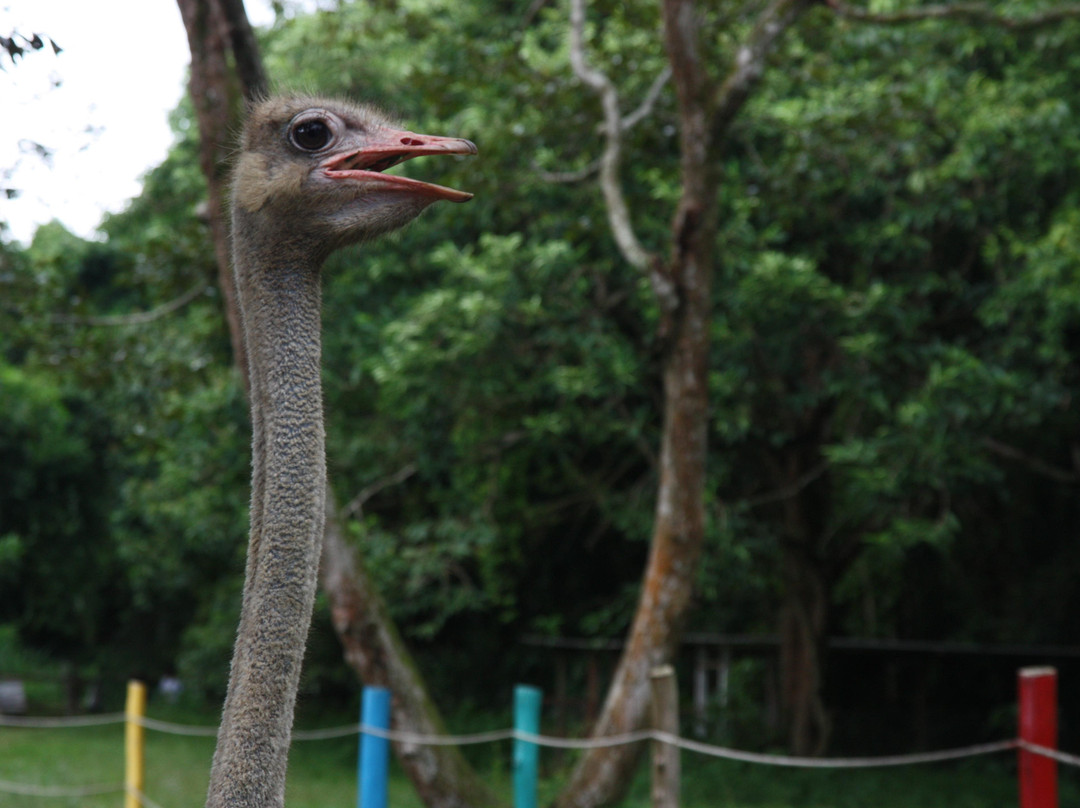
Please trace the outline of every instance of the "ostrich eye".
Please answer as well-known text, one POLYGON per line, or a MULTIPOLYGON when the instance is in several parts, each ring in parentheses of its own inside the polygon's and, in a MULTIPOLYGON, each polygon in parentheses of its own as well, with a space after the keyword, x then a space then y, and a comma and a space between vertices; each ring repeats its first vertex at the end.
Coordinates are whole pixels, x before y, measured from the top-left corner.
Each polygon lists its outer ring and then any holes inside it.
POLYGON ((320 119, 314 119, 301 122, 294 126, 291 131, 292 142, 299 148, 306 151, 317 151, 328 145, 332 138, 332 132, 326 122, 320 119))

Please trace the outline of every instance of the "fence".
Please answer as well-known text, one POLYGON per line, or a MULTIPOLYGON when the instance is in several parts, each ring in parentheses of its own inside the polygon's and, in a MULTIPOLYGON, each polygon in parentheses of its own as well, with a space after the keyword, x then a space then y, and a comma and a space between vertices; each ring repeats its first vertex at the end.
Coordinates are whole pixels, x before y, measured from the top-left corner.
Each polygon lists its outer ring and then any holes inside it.
MULTIPOLYGON (((300 742, 360 735, 358 808, 386 808, 390 742, 439 745, 462 745, 514 741, 514 808, 536 808, 539 748, 578 749, 600 748, 651 741, 653 749, 653 803, 656 808, 669 808, 678 804, 679 751, 763 765, 810 768, 860 768, 924 764, 1017 750, 1020 808, 1058 808, 1057 763, 1080 768, 1080 757, 1057 750, 1057 671, 1052 668, 1024 668, 1018 674, 1019 721, 1017 738, 954 749, 895 756, 835 758, 811 758, 755 753, 706 744, 680 737, 677 732, 673 671, 669 668, 654 671, 654 728, 617 735, 577 739, 546 736, 539 733, 542 693, 528 685, 515 688, 515 728, 465 735, 427 735, 390 730, 390 692, 381 688, 365 688, 360 723, 321 730, 293 732, 293 741, 300 742)), ((144 793, 143 750, 145 730, 182 735, 213 737, 217 731, 214 727, 181 725, 149 718, 145 715, 146 691, 142 682, 130 682, 124 714, 66 718, 16 718, 0 715, 0 727, 53 728, 125 723, 125 776, 123 784, 95 784, 78 787, 39 786, 0 779, 0 792, 44 798, 73 798, 123 792, 125 808, 163 808, 144 793)))

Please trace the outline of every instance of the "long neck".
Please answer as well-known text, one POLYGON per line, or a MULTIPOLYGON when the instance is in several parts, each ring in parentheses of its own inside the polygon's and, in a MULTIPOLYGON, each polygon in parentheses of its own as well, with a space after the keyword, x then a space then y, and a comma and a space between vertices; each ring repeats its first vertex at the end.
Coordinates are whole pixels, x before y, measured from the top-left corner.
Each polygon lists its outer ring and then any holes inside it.
POLYGON ((320 376, 320 282, 318 262, 304 246, 246 237, 252 223, 234 219, 234 260, 251 372, 253 439, 251 527, 241 618, 210 782, 207 807, 283 806, 286 766, 297 688, 316 589, 316 577, 324 523, 325 447, 320 376))

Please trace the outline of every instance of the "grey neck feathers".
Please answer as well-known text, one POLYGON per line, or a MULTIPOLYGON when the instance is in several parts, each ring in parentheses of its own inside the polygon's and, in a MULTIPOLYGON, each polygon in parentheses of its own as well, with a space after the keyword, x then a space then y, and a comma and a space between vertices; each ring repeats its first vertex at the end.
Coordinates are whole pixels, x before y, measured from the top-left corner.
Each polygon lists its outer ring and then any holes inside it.
POLYGON ((320 377, 320 266, 323 256, 301 242, 274 243, 272 238, 254 236, 254 223, 234 213, 234 260, 250 365, 253 438, 251 528, 242 611, 226 700, 211 773, 208 808, 231 806, 283 806, 288 752, 297 688, 316 589, 316 578, 325 517, 325 445, 320 377))

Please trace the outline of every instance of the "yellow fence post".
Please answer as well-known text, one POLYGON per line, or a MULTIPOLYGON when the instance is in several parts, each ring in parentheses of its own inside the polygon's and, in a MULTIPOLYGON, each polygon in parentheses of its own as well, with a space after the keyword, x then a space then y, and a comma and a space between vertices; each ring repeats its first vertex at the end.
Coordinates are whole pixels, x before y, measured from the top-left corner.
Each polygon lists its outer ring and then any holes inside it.
POLYGON ((146 688, 144 683, 131 679, 128 683, 125 713, 125 795, 124 808, 140 808, 141 803, 140 798, 144 785, 144 728, 140 720, 145 716, 146 698, 146 688))

